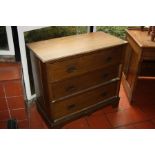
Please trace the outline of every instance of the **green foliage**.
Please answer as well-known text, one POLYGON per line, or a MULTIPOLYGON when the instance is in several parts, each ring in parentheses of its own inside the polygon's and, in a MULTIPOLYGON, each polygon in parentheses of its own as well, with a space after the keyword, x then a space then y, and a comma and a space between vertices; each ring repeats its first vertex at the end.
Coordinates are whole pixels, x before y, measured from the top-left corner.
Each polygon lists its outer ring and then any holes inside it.
MULTIPOLYGON (((37 41, 48 39, 56 38, 66 36, 78 34, 85 33, 87 32, 87 27, 85 26, 52 26, 44 28, 43 28, 26 32, 24 33, 25 37, 25 42, 27 43, 37 41)), ((125 39, 125 29, 128 27, 124 26, 97 26, 97 31, 103 31, 110 34, 114 35, 123 39, 125 39)))
POLYGON ((97 31, 103 31, 110 34, 118 37, 122 39, 125 39, 126 34, 125 33, 125 29, 127 29, 127 26, 97 26, 97 31))
POLYGON ((23 35, 25 35, 25 42, 27 43, 37 41, 48 39, 56 38, 66 36, 78 34, 85 33, 87 32, 87 27, 85 26, 50 26, 52 27, 48 27, 40 29, 34 30, 27 32, 23 35))

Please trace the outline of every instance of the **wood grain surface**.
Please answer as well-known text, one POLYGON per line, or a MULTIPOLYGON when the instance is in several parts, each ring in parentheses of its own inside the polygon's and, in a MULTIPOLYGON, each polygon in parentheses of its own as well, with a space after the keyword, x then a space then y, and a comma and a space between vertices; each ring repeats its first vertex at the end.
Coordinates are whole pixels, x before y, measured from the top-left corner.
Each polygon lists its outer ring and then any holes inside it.
POLYGON ((151 40, 149 34, 148 36, 148 31, 134 30, 127 30, 127 34, 131 36, 136 42, 140 47, 154 47, 155 49, 155 40, 154 42, 152 41, 151 40))
POLYGON ((90 33, 78 35, 76 35, 64 37, 52 39, 36 42, 27 44, 28 48, 32 51, 33 51, 36 56, 43 62, 46 62, 63 58, 70 56, 77 55, 84 53, 90 52, 96 50, 107 48, 124 44, 126 43, 126 41, 105 33, 103 32, 93 32, 95 33, 90 33))

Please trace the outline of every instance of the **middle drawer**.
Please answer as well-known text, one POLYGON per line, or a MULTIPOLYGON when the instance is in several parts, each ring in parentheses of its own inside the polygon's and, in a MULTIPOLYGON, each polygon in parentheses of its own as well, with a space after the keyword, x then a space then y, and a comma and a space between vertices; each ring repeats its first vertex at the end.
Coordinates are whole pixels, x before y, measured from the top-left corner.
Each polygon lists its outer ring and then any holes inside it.
POLYGON ((63 81, 52 83, 50 85, 50 99, 57 99, 65 96, 70 95, 77 92, 88 88, 105 82, 117 77, 118 77, 119 67, 119 65, 115 65, 117 66, 112 66, 108 68, 101 69, 91 72, 75 77, 63 80, 63 81))

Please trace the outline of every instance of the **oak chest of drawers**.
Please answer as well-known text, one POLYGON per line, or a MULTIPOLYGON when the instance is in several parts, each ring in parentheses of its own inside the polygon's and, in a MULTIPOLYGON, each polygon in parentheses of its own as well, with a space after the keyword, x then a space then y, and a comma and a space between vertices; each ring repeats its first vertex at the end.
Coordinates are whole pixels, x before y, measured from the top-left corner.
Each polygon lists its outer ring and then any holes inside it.
POLYGON ((52 127, 63 124, 66 122, 92 112, 108 104, 117 105, 119 101, 119 96, 118 96, 120 84, 124 54, 124 49, 127 42, 110 35, 103 32, 92 33, 65 37, 31 43, 27 45, 30 50, 33 74, 34 78, 35 86, 35 90, 37 98, 37 105, 38 109, 50 127, 52 127))

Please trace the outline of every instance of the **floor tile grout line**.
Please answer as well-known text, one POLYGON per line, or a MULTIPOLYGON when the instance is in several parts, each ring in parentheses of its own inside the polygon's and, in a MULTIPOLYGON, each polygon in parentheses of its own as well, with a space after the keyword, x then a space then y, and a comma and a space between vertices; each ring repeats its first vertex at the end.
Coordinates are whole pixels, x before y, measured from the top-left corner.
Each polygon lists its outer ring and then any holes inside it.
POLYGON ((24 110, 26 108, 17 108, 15 109, 11 109, 11 111, 24 110))
MULTIPOLYGON (((26 108, 17 108, 15 109, 10 109, 10 111, 23 110, 26 108)), ((8 111, 8 109, 6 110, 1 110, 0 112, 4 112, 8 111)))
MULTIPOLYGON (((17 97, 21 97, 25 95, 13 96, 11 96, 7 97, 6 92, 5 85, 7 82, 7 81, 2 85, 3 87, 4 97, 6 102, 7 108, 6 112, 7 111, 8 111, 10 119, 12 119, 11 110, 15 111, 18 110, 22 110, 26 108, 22 108, 10 109, 8 101, 8 99, 17 97)), ((11 81, 16 81, 14 80, 8 80, 11 81)))
POLYGON ((7 83, 5 82, 16 81, 21 80, 21 78, 17 79, 19 78, 15 78, 15 80, 13 77, 12 79, 4 80, 0 80, 0 82, 4 82, 7 83))
MULTIPOLYGON (((21 80, 22 78, 18 79, 13 79, 5 80, 1 80, 5 83, 12 82, 18 82, 16 83, 21 82, 21 80)), ((0 80, 0 82, 1 82, 1 81, 0 80)))
POLYGON ((15 98, 20 97, 24 97, 24 95, 20 95, 18 96, 9 96, 6 98, 15 98))
POLYGON ((3 87, 5 98, 7 107, 9 114, 10 120, 12 118, 9 106, 6 93, 5 85, 4 83, 3 87))

